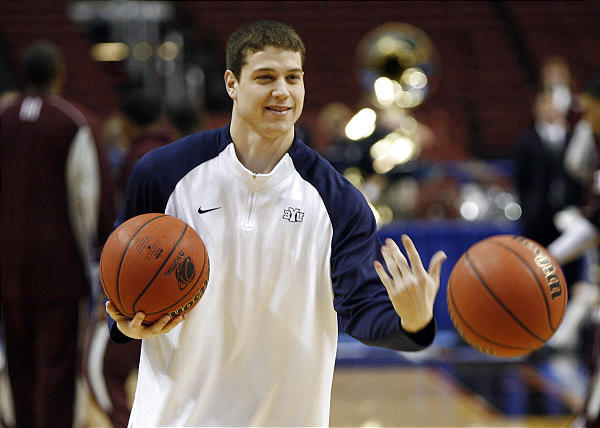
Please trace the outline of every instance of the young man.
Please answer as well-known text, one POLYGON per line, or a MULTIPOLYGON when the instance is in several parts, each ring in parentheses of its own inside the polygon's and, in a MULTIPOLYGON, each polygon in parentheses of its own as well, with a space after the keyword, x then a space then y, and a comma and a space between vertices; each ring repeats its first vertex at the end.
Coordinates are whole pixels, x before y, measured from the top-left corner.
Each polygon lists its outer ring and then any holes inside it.
POLYGON ((383 247, 377 236, 374 218, 364 198, 322 158, 294 136, 294 125, 301 115, 304 99, 304 45, 294 30, 278 22, 259 21, 234 32, 227 44, 226 90, 233 101, 231 125, 193 135, 147 154, 136 166, 128 186, 125 204, 117 223, 146 212, 163 212, 183 219, 199 232, 206 244, 211 262, 211 276, 206 293, 196 308, 184 317, 165 317, 149 327, 142 324, 143 313, 130 320, 107 303, 111 336, 118 341, 143 338, 137 388, 129 426, 181 425, 192 426, 322 426, 328 424, 331 385, 334 369, 339 317, 342 329, 365 343, 401 350, 419 350, 431 343, 435 333, 433 305, 439 285, 441 265, 446 256, 440 251, 432 258, 428 274, 408 236, 403 238, 412 268, 392 240, 383 247), (383 269, 384 259, 392 277, 383 269))

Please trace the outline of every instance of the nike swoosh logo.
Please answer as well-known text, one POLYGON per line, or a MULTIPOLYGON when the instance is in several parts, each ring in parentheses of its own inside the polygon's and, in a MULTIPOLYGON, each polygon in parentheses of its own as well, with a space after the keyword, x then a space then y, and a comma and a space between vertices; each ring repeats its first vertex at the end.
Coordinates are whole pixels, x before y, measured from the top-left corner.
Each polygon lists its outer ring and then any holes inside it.
POLYGON ((202 210, 202 209, 200 206, 198 209, 198 214, 202 214, 219 209, 222 207, 210 208, 212 209, 202 210))

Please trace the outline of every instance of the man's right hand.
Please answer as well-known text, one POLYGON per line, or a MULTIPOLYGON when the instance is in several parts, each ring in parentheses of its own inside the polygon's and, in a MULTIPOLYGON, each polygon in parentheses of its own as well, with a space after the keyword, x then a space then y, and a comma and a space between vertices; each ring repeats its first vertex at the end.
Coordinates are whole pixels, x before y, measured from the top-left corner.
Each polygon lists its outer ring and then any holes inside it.
POLYGON ((106 310, 109 315, 116 323, 119 330, 125 335, 132 338, 137 339, 151 338, 163 334, 167 333, 181 323, 184 319, 183 315, 173 318, 168 315, 163 316, 153 324, 148 325, 143 324, 145 314, 139 311, 133 319, 126 316, 121 313, 111 301, 106 301, 106 310))

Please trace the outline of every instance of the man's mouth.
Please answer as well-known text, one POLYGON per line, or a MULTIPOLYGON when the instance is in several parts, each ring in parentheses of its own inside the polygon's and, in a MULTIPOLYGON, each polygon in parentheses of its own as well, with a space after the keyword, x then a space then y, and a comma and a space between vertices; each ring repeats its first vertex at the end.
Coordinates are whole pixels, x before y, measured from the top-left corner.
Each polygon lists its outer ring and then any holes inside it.
POLYGON ((287 111, 291 109, 291 107, 281 106, 267 106, 266 109, 270 111, 278 113, 282 113, 287 111))

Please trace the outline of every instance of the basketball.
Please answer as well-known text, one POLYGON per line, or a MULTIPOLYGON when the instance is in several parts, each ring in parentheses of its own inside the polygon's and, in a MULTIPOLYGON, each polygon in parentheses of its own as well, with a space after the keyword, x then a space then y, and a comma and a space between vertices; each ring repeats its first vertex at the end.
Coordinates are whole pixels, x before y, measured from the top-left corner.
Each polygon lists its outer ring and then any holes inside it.
POLYGON ((180 219, 160 213, 149 213, 134 217, 124 222, 112 232, 103 248, 100 260, 100 279, 105 294, 121 313, 131 318, 138 312, 145 312, 144 323, 152 323, 166 314, 176 317, 191 310, 198 302, 205 292, 209 277, 209 258, 203 241, 196 231, 180 219))
POLYGON ((567 304, 567 287, 561 268, 544 247, 530 239, 513 235, 498 235, 481 240, 469 248, 460 258, 451 272, 447 287, 447 303, 450 317, 457 331, 469 345, 486 354, 501 357, 512 357, 525 355, 541 347, 554 333, 562 322, 567 304))

